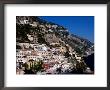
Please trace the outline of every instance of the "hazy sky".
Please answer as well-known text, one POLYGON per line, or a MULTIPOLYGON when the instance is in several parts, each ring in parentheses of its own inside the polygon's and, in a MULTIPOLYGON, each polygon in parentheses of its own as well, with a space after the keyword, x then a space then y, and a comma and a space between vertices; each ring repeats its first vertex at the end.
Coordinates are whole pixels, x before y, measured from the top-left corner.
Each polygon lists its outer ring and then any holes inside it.
POLYGON ((87 39, 92 42, 94 42, 94 16, 40 16, 40 18, 45 20, 48 21, 61 25, 65 27, 69 30, 69 32, 82 37, 87 39))

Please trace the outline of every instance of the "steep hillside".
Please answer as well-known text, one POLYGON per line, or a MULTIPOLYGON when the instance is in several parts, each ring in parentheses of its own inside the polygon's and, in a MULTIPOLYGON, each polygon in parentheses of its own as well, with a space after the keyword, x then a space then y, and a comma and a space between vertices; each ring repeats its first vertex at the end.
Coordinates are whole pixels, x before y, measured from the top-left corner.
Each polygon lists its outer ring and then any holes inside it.
POLYGON ((17 42, 21 42, 36 43, 44 43, 48 45, 50 45, 52 43, 60 43, 61 46, 65 46, 68 45, 80 55, 85 56, 92 54, 94 51, 94 44, 92 43, 88 40, 73 34, 70 34, 66 28, 57 24, 43 20, 38 17, 34 16, 17 16, 16 19, 16 27, 17 33, 16 31, 17 35, 16 33, 17 37, 16 35, 17 39, 17 42), (32 38, 33 36, 33 40, 30 40, 27 35, 29 35, 27 34, 31 35, 32 38))

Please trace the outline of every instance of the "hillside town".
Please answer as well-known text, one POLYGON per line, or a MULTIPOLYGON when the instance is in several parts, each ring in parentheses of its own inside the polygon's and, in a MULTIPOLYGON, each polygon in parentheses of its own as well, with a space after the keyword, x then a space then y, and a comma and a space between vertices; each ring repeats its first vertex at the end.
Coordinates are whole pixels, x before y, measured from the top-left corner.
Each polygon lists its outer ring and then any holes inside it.
MULTIPOLYGON (((27 17, 19 16, 16 21, 17 27, 17 33, 16 52, 16 72, 18 75, 21 74, 35 74, 39 75, 54 74, 69 74, 76 73, 77 75, 78 71, 80 73, 92 74, 93 72, 90 68, 85 62, 83 58, 84 55, 90 55, 94 52, 93 49, 93 45, 91 45, 91 47, 86 50, 85 54, 79 54, 75 48, 71 47, 71 44, 62 39, 69 37, 68 38, 72 37, 68 34, 68 30, 62 27, 60 27, 56 24, 51 25, 51 24, 43 22, 37 21, 35 21, 40 19, 33 20, 33 17, 27 17), (60 35, 57 34, 61 33, 60 34, 60 35), (29 29, 31 30, 26 30, 29 29), (24 33, 24 37, 23 35, 24 33), (24 28, 25 27, 27 28, 24 28), (58 32, 59 31, 61 32, 58 32)), ((85 45, 85 41, 79 42, 81 43, 80 46, 85 45)), ((76 42, 77 41, 81 39, 76 38, 76 42)), ((74 44, 74 47, 78 46, 75 44, 74 44)), ((86 45, 87 47, 87 44, 86 45)))

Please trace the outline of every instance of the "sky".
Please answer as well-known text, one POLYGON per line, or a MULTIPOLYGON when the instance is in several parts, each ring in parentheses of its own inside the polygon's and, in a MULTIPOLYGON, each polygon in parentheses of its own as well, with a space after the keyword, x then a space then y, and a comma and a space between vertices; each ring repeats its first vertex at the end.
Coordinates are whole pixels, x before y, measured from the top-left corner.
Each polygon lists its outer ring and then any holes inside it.
POLYGON ((58 24, 68 29, 68 31, 72 34, 74 34, 89 40, 90 41, 94 43, 94 16, 39 16, 40 18, 45 20, 51 22, 58 24))

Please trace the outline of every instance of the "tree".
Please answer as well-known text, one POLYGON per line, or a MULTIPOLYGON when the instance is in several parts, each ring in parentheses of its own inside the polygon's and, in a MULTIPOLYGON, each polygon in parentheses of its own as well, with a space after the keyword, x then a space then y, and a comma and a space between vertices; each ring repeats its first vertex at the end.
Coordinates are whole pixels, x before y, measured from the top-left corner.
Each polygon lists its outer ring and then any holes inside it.
POLYGON ((38 43, 42 43, 40 44, 46 43, 44 36, 44 34, 43 33, 39 33, 38 36, 38 43))
POLYGON ((17 45, 16 44, 16 49, 21 49, 21 46, 17 45))
POLYGON ((43 66, 43 62, 41 60, 36 63, 34 65, 33 69, 37 72, 42 70, 43 69, 42 64, 43 66))
POLYGON ((81 48, 75 47, 76 54, 77 53, 80 55, 84 52, 80 49, 81 48))
POLYGON ((42 64, 43 66, 43 62, 41 60, 37 61, 29 60, 29 62, 27 62, 24 64, 25 70, 24 70, 26 74, 30 73, 28 74, 33 74, 37 72, 42 70, 43 69, 42 64))
POLYGON ((86 68, 86 65, 83 61, 79 62, 77 60, 76 67, 77 71, 83 72, 86 68))
POLYGON ((67 58, 71 56, 68 52, 65 52, 64 56, 67 58))

